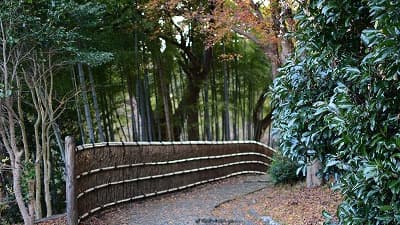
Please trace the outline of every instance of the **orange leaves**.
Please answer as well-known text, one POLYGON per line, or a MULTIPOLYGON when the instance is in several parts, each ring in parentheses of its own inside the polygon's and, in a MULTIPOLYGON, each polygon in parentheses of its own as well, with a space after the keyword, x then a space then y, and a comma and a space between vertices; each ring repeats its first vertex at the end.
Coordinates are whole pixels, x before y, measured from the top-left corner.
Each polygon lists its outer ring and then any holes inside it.
POLYGON ((153 21, 157 21, 165 23, 169 23, 171 25, 159 24, 166 35, 173 36, 179 34, 182 36, 183 31, 190 29, 193 34, 195 33, 204 38, 207 45, 211 46, 226 38, 230 38, 233 32, 238 33, 248 38, 264 49, 272 43, 276 44, 279 39, 279 28, 276 23, 277 19, 273 17, 277 16, 275 8, 267 2, 272 2, 279 5, 277 0, 270 1, 254 0, 210 0, 206 1, 200 0, 189 0, 185 1, 177 0, 150 0, 144 7, 147 16, 153 21), (179 22, 174 24, 173 18, 178 17, 183 19, 179 22), (167 29, 176 33, 166 33, 167 29))
POLYGON ((222 0, 218 0, 219 4, 217 5, 220 7, 217 11, 219 20, 217 22, 223 27, 230 30, 240 30, 244 33, 250 34, 255 38, 249 38, 252 39, 260 46, 266 45, 272 41, 274 41, 274 36, 276 36, 274 33, 272 23, 272 19, 269 12, 268 5, 264 4, 257 4, 252 0, 236 0, 230 1, 222 0), (257 41, 255 39, 256 37, 257 41))
POLYGON ((264 224, 259 220, 261 216, 269 216, 282 224, 295 225, 322 225, 324 220, 322 215, 322 211, 325 210, 334 215, 338 206, 342 199, 340 194, 333 192, 325 186, 312 189, 306 189, 303 183, 292 185, 287 185, 269 186, 259 191, 227 203, 222 205, 214 210, 213 215, 221 217, 231 217, 232 213, 234 216, 237 209, 243 212, 256 212, 257 216, 247 214, 245 218, 256 224, 264 224))

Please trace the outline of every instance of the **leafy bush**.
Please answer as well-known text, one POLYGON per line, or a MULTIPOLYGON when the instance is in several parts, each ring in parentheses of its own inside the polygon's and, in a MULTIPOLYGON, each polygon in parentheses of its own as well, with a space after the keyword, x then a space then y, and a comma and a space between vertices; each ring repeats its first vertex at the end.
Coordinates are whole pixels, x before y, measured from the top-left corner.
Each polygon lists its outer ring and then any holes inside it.
POLYGON ((272 179, 275 184, 284 183, 292 183, 298 181, 300 177, 297 175, 296 170, 298 169, 299 165, 298 163, 294 161, 287 157, 286 157, 279 153, 278 153, 276 154, 275 154, 272 162, 270 167, 268 171, 271 176, 272 179))
POLYGON ((337 187, 342 192, 344 200, 338 210, 340 224, 350 225, 400 224, 400 94, 400 13, 400 1, 386 0, 312 0, 301 3, 298 16, 298 29, 295 35, 298 42, 296 52, 288 63, 282 70, 282 76, 275 82, 273 91, 275 95, 274 104, 277 127, 282 137, 280 146, 284 154, 297 160, 302 164, 318 156, 325 164, 325 171, 333 170, 342 174, 337 187))

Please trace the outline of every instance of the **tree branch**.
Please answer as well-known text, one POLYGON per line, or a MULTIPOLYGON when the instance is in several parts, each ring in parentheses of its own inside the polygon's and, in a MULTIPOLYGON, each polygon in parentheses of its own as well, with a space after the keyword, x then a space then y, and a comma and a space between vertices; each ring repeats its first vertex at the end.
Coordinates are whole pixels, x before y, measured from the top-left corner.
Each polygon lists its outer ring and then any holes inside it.
POLYGON ((258 18, 263 21, 264 19, 264 17, 260 9, 260 4, 257 4, 253 1, 255 0, 250 0, 250 5, 251 7, 255 12, 258 18))
POLYGON ((259 47, 264 48, 265 48, 266 45, 253 34, 249 32, 247 32, 236 26, 237 27, 233 27, 232 30, 237 33, 244 36, 257 44, 259 47))

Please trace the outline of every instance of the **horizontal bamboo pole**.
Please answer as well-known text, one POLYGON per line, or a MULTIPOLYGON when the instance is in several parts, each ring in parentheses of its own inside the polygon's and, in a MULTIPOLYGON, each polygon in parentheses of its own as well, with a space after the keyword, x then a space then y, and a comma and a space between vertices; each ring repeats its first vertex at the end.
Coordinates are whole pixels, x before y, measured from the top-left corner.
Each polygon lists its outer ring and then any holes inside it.
POLYGON ((261 146, 275 153, 277 151, 276 150, 268 146, 263 143, 251 140, 247 140, 245 141, 193 141, 171 142, 163 142, 165 141, 159 142, 105 142, 81 145, 77 147, 78 151, 95 148, 101 147, 112 146, 147 146, 151 145, 153 146, 174 145, 214 145, 235 144, 253 144, 261 146))
POLYGON ((82 192, 77 195, 77 199, 81 198, 84 195, 99 189, 108 187, 114 185, 119 185, 119 184, 135 182, 140 181, 154 179, 162 178, 171 176, 184 174, 197 172, 206 170, 217 169, 236 165, 247 164, 259 164, 263 165, 268 166, 268 164, 264 162, 260 161, 240 161, 238 162, 224 164, 216 166, 212 166, 199 168, 189 170, 179 171, 163 174, 136 178, 132 179, 117 181, 103 184, 95 186, 86 190, 82 192))
POLYGON ((240 156, 258 156, 272 160, 272 158, 266 155, 261 153, 251 152, 242 152, 244 153, 227 154, 223 155, 211 156, 206 156, 190 158, 176 160, 166 161, 152 162, 136 163, 132 164, 118 165, 107 167, 94 169, 80 174, 76 177, 77 180, 81 178, 82 177, 100 172, 125 168, 130 168, 142 166, 164 165, 171 164, 175 164, 193 161, 207 160, 214 159, 228 158, 240 156))

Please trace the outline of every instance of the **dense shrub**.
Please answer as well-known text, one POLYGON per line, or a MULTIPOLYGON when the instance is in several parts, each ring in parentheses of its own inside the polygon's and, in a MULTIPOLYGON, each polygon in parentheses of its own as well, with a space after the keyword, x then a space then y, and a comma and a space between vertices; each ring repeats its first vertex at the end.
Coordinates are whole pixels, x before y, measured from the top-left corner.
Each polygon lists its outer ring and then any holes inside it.
POLYGON ((293 183, 299 180, 300 177, 297 175, 296 170, 298 169, 299 165, 298 163, 283 155, 279 153, 278 153, 276 154, 275 154, 272 162, 269 168, 268 172, 270 175, 272 179, 275 184, 284 183, 293 183))
POLYGON ((282 75, 274 84, 275 119, 282 138, 280 147, 285 154, 303 164, 317 156, 325 163, 325 171, 331 170, 341 174, 337 187, 343 194, 344 200, 338 210, 338 214, 341 224, 363 225, 376 224, 400 224, 400 44, 400 1, 388 0, 312 0, 303 2, 299 9, 298 20, 298 29, 295 36, 298 41, 296 51, 292 58, 282 70, 282 75))

